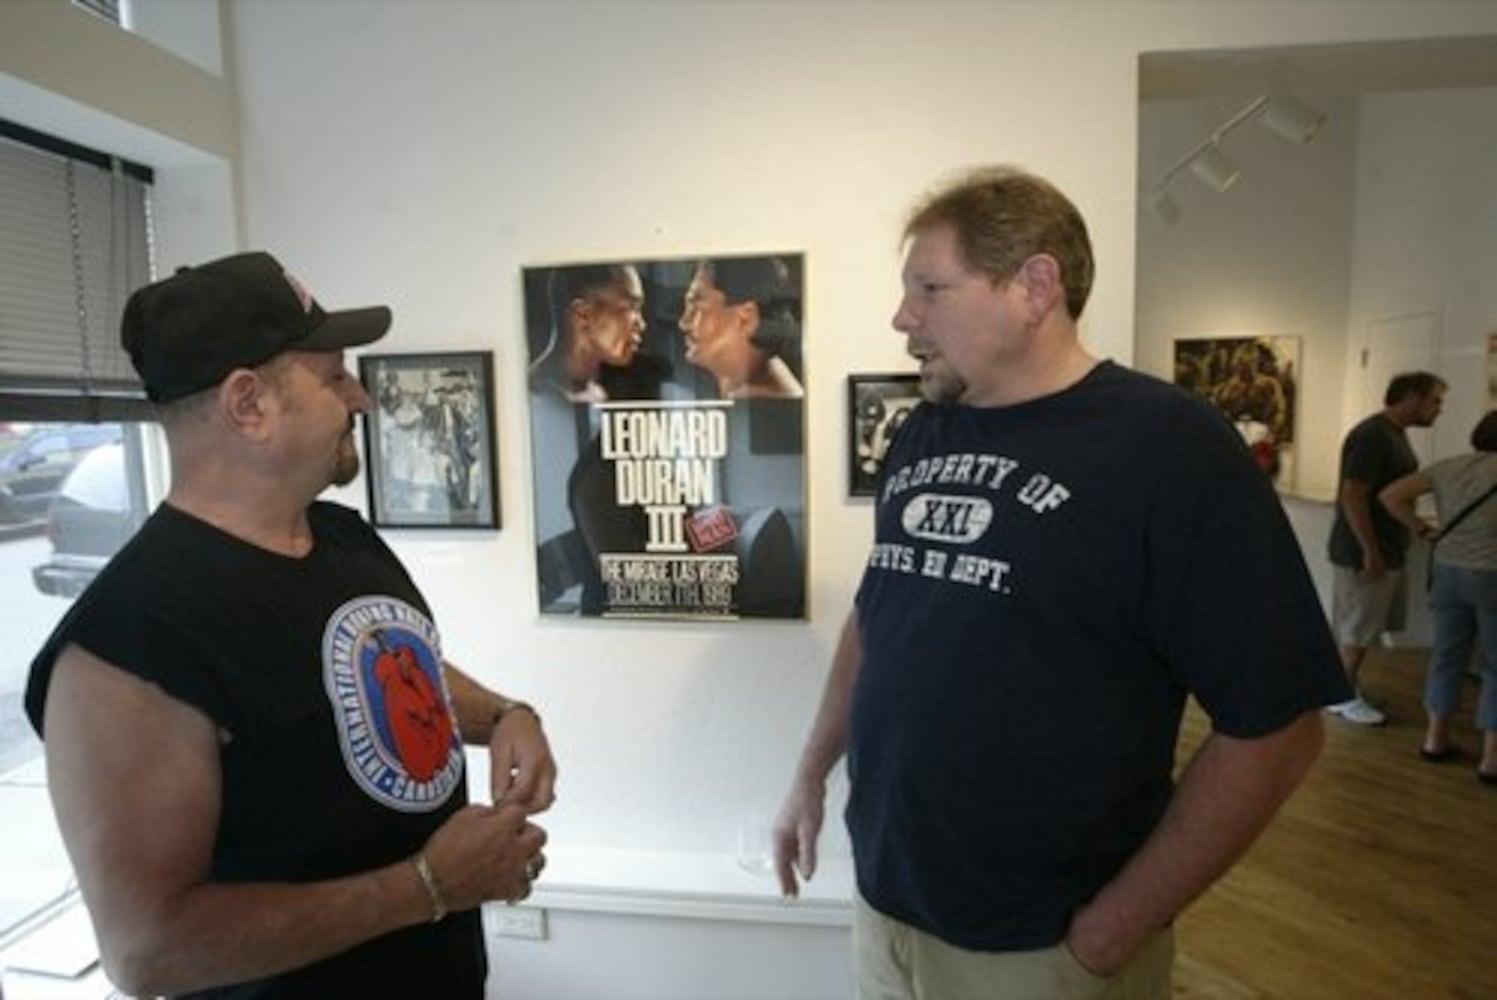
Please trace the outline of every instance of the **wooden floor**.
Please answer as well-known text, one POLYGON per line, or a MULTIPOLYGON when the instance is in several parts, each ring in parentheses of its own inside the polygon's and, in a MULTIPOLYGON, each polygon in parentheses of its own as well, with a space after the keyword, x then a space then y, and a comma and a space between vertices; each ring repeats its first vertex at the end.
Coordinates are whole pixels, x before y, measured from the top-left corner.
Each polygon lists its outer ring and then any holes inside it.
MULTIPOLYGON (((1389 724, 1379 728, 1357 726, 1328 715, 1326 750, 1310 776, 1242 862, 1182 916, 1177 927, 1176 995, 1207 998, 1398 998, 1497 998, 1497 787, 1480 785, 1473 774, 1481 735, 1473 726, 1476 682, 1466 685, 1455 739, 1465 752, 1458 761, 1432 765, 1417 755, 1423 728, 1422 690, 1424 650, 1373 651, 1363 672, 1363 688, 1389 711, 1389 724)), ((1182 737, 1180 760, 1185 760, 1207 730, 1202 716, 1192 705, 1182 737)))

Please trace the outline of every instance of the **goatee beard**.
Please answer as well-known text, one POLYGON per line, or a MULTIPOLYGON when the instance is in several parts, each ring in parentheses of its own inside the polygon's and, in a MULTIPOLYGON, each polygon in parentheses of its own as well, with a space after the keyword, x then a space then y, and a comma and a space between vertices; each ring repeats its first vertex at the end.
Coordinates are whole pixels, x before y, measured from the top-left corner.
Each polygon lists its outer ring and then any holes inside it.
POLYGON ((960 402, 967 390, 967 385, 963 380, 954 376, 939 377, 928 372, 922 372, 919 385, 921 396, 925 401, 936 404, 954 404, 960 402))
POLYGON ((357 477, 361 467, 359 456, 350 436, 344 438, 339 448, 332 477, 333 484, 340 487, 348 485, 357 477))

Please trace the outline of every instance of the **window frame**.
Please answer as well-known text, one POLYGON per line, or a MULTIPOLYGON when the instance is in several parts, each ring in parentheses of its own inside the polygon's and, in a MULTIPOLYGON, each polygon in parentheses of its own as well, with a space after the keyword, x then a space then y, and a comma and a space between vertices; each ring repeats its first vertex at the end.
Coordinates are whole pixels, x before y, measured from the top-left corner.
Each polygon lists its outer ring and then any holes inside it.
MULTIPOLYGON (((150 197, 151 169, 0 119, 0 289, 0 422, 36 424, 121 423, 126 465, 125 477, 132 521, 137 525, 164 496, 167 481, 165 449, 156 414, 119 340, 120 319, 128 294, 153 278, 150 197), (21 299, 21 289, 38 297, 21 299)), ((0 773, 7 801, 26 812, 8 816, 2 844, 18 863, 40 867, 12 897, 0 934, 0 951, 77 900, 76 882, 57 833, 39 757, 19 741, 17 758, 0 773)), ((19 648, 15 665, 24 681, 34 649, 19 648)), ((7 561, 6 572, 28 572, 28 551, 7 561)), ((69 611, 71 600, 56 606, 59 621, 69 611)), ((29 579, 15 582, 26 589, 36 585, 29 579)))

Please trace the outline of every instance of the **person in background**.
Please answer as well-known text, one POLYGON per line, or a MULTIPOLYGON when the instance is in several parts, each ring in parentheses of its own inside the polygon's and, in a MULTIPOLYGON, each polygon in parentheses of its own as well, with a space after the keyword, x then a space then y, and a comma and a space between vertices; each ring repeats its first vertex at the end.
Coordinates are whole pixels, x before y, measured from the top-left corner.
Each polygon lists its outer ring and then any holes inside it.
POLYGON ((800 328, 797 296, 793 293, 788 265, 774 257, 709 258, 698 263, 686 293, 678 326, 686 341, 686 359, 716 377, 720 398, 738 400, 766 398, 800 399, 805 392, 785 356, 798 347, 800 328))
POLYGON ((1450 733, 1451 718, 1458 706, 1463 675, 1477 640, 1480 644, 1483 677, 1475 721, 1484 734, 1477 774, 1482 783, 1497 786, 1497 497, 1497 410, 1491 410, 1475 425, 1470 437, 1473 452, 1441 460, 1422 470, 1400 478, 1379 491, 1379 500, 1390 513, 1415 536, 1433 540, 1429 601, 1433 634, 1433 646, 1425 687, 1426 728, 1421 748, 1422 755, 1433 762, 1453 759, 1457 752, 1450 733), (1417 499, 1432 493, 1439 526, 1421 520, 1414 509, 1417 499))
POLYGON ((32 663, 26 696, 28 716, 45 743, 50 794, 111 981, 129 994, 210 997, 482 997, 487 972, 479 904, 525 897, 543 862, 544 831, 529 819, 553 803, 556 767, 538 716, 528 706, 484 687, 445 659, 431 610, 400 562, 356 511, 315 499, 328 485, 350 483, 360 468, 352 430, 371 398, 344 366, 343 349, 377 341, 391 324, 386 307, 327 312, 266 252, 214 260, 135 291, 124 310, 123 341, 164 426, 173 478, 165 501, 77 600, 32 663), (493 805, 468 804, 463 743, 489 748, 493 805))
POLYGON ((1076 327, 1091 287, 1094 259, 1080 212, 1047 181, 1008 167, 972 172, 923 203, 907 222, 903 296, 892 322, 920 367, 921 401, 894 437, 876 481, 874 544, 774 835, 776 872, 787 895, 813 874, 828 772, 845 753, 850 789, 846 813, 856 875, 854 936, 860 997, 1168 998, 1175 917, 1235 862, 1305 775, 1322 746, 1321 706, 1346 697, 1345 679, 1300 551, 1277 498, 1231 426, 1203 398, 1090 355, 1076 327), (1213 727, 1174 786, 1174 755, 1187 694, 1199 701, 1213 727))
POLYGON ((1407 436, 1407 427, 1431 427, 1441 410, 1447 383, 1427 371, 1394 375, 1386 390, 1383 409, 1362 420, 1347 433, 1341 447, 1337 502, 1327 550, 1333 569, 1332 625, 1338 642, 1341 661, 1354 695, 1327 710, 1352 723, 1377 726, 1386 722, 1386 714, 1365 698, 1360 683, 1360 673, 1370 647, 1378 643, 1383 633, 1403 629, 1407 602, 1407 584, 1404 568, 1409 541, 1408 532, 1375 500, 1382 488, 1419 468, 1407 436))

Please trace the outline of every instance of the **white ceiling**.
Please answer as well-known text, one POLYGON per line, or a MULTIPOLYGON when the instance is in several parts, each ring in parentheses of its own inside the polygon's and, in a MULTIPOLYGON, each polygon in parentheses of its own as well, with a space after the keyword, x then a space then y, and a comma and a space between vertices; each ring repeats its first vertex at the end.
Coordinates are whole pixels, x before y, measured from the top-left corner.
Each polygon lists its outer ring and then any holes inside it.
POLYGON ((1289 94, 1309 98, 1440 88, 1479 88, 1497 86, 1497 36, 1469 36, 1451 38, 1246 49, 1144 53, 1140 58, 1140 100, 1213 96, 1250 97, 1261 94, 1289 94))

